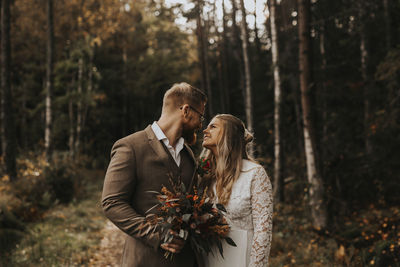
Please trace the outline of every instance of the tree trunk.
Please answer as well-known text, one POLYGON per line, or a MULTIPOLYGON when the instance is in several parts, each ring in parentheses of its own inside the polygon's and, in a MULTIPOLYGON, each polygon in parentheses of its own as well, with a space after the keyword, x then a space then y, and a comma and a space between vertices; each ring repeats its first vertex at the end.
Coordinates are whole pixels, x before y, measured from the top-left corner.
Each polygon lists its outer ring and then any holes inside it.
MULTIPOLYGON (((95 50, 92 50, 90 56, 89 60, 88 75, 88 80, 86 93, 84 94, 85 96, 84 108, 83 109, 82 116, 81 131, 85 129, 87 114, 88 116, 89 104, 89 99, 91 96, 93 89, 93 67, 94 63, 93 62, 94 54, 95 50)), ((129 113, 127 110, 127 117, 129 117, 129 113)))
POLYGON ((128 108, 128 100, 129 102, 128 94, 127 81, 127 64, 128 58, 127 53, 126 42, 123 46, 122 56, 123 66, 123 74, 122 72, 123 78, 123 84, 122 97, 123 95, 122 104, 122 114, 123 112, 122 121, 122 131, 124 137, 128 134, 128 125, 129 121, 128 108))
POLYGON ((202 67, 203 79, 203 84, 206 88, 206 91, 208 95, 208 112, 210 117, 214 115, 213 111, 213 107, 212 94, 209 74, 208 59, 208 54, 207 43, 208 43, 206 34, 202 24, 202 13, 203 7, 202 0, 197 0, 198 9, 197 12, 197 30, 198 42, 200 54, 199 54, 202 67))
POLYGON ((327 80, 327 62, 325 46, 325 33, 326 29, 325 25, 322 25, 320 30, 319 43, 321 58, 322 81, 321 86, 321 91, 319 101, 321 101, 322 113, 322 135, 320 144, 321 146, 321 172, 324 177, 326 173, 325 171, 325 167, 324 163, 326 158, 327 153, 326 149, 328 130, 328 126, 327 128, 328 123, 327 108, 328 108, 327 103, 327 96, 328 92, 326 84, 327 80))
POLYGON ((46 84, 46 114, 45 137, 45 149, 46 161, 49 162, 51 158, 52 150, 52 105, 53 83, 53 76, 54 54, 54 33, 53 10, 53 0, 47 0, 47 20, 48 24, 47 31, 47 61, 46 84))
POLYGON ((75 155, 75 150, 74 127, 74 116, 73 101, 72 94, 74 83, 75 78, 74 77, 71 84, 72 85, 68 87, 67 92, 69 96, 68 104, 69 124, 69 155, 71 159, 73 159, 75 155))
POLYGON ((230 88, 228 79, 229 67, 227 56, 227 51, 228 51, 227 47, 228 39, 226 34, 227 30, 226 13, 226 11, 224 1, 222 1, 222 7, 223 15, 222 20, 223 24, 222 41, 221 50, 222 64, 223 96, 225 99, 225 111, 226 113, 230 113, 230 100, 229 89, 227 88, 230 88))
POLYGON ((76 130, 75 149, 75 153, 79 155, 80 151, 80 147, 82 124, 83 115, 82 112, 83 110, 82 105, 83 89, 82 91, 83 81, 83 59, 84 58, 80 57, 78 63, 78 85, 77 89, 78 93, 77 95, 78 99, 77 104, 77 111, 76 130))
POLYGON ((305 147, 307 167, 307 174, 309 185, 309 203, 311 210, 311 214, 314 228, 321 229, 326 228, 327 222, 327 217, 326 206, 324 200, 324 190, 321 176, 317 167, 316 156, 316 144, 315 135, 311 118, 310 93, 313 86, 311 79, 310 44, 310 0, 298 0, 298 20, 299 24, 298 28, 299 32, 299 60, 300 82, 301 96, 303 112, 303 127, 305 147))
MULTIPOLYGON (((27 116, 27 101, 26 88, 24 88, 22 92, 21 99, 22 97, 22 104, 21 109, 22 107, 21 121, 21 125, 28 125, 27 116)), ((29 141, 28 140, 28 131, 25 126, 20 128, 21 140, 21 146, 22 150, 27 150, 28 148, 29 141)))
POLYGON ((386 46, 388 52, 392 46, 391 29, 391 24, 390 9, 389 5, 388 0, 383 0, 384 17, 385 21, 385 28, 386 46))
POLYGON ((241 41, 239 27, 238 29, 237 22, 236 13, 238 9, 237 8, 236 0, 231 0, 232 6, 232 18, 233 38, 234 42, 233 43, 233 54, 236 60, 238 61, 239 79, 240 88, 242 93, 243 99, 245 99, 245 80, 244 67, 244 63, 242 49, 242 43, 241 41))
POLYGON ((257 24, 257 0, 254 0, 254 7, 255 5, 254 14, 254 28, 255 38, 255 42, 257 53, 257 59, 260 55, 261 57, 261 44, 258 31, 257 24))
POLYGON ((2 96, 1 100, 2 108, 2 144, 4 163, 5 161, 6 172, 9 177, 10 181, 14 181, 17 179, 16 164, 16 140, 14 120, 12 103, 11 84, 10 78, 11 56, 10 23, 10 0, 2 0, 1 12, 2 10, 1 23, 1 78, 2 96))
POLYGON ((270 15, 271 33, 272 55, 272 60, 274 79, 274 141, 274 154, 275 158, 274 165, 274 197, 275 203, 284 202, 284 184, 282 172, 282 159, 281 136, 281 107, 281 93, 282 95, 281 84, 279 62, 278 37, 277 27, 276 20, 276 0, 270 0, 270 15))
MULTIPOLYGON (((245 98, 245 111, 246 117, 247 127, 250 132, 253 132, 253 117, 252 97, 251 78, 250 65, 248 49, 247 27, 246 18, 246 13, 243 0, 240 0, 242 14, 241 29, 241 34, 243 54, 244 63, 245 71, 245 87, 246 91, 245 98)), ((250 145, 250 150, 249 152, 252 157, 254 154, 254 147, 250 145)))
POLYGON ((361 71, 361 76, 363 81, 364 87, 363 102, 364 100, 364 135, 365 151, 366 155, 370 155, 372 149, 370 137, 370 129, 369 129, 371 113, 370 111, 369 90, 370 83, 369 81, 368 74, 369 54, 367 46, 367 35, 366 22, 365 22, 367 14, 365 8, 363 0, 359 0, 358 4, 360 29, 359 36, 360 34, 360 51, 361 59, 360 57, 361 71))
POLYGON ((225 96, 225 84, 223 68, 224 68, 223 64, 223 42, 224 42, 222 33, 219 31, 217 23, 215 22, 216 18, 216 11, 217 7, 216 5, 216 1, 213 2, 213 7, 211 15, 209 13, 209 19, 213 20, 212 21, 212 26, 210 26, 215 28, 216 50, 215 57, 216 59, 218 76, 217 81, 218 79, 218 87, 220 108, 215 111, 218 113, 227 113, 226 108, 226 102, 227 100, 225 96))

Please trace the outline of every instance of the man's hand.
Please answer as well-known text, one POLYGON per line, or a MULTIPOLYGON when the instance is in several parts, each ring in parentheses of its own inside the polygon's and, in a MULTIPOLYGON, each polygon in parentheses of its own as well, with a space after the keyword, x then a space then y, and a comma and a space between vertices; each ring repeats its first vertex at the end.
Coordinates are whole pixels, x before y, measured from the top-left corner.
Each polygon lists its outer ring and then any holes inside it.
POLYGON ((174 236, 173 238, 170 242, 161 244, 160 247, 165 250, 174 253, 178 253, 181 251, 185 244, 185 240, 180 237, 179 236, 176 232, 172 231, 171 230, 171 234, 174 236))

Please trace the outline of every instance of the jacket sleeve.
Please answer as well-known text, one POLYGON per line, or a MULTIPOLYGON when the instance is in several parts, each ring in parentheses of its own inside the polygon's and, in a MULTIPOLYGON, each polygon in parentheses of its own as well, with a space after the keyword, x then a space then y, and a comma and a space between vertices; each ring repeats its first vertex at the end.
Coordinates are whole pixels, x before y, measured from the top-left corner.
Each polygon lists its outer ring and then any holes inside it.
POLYGON ((102 195, 102 206, 105 216, 114 223, 117 227, 130 236, 141 240, 150 246, 157 250, 161 242, 159 232, 156 228, 150 229, 150 226, 146 227, 142 227, 146 224, 146 218, 135 211, 131 205, 130 201, 135 190, 135 185, 137 179, 135 169, 136 165, 136 161, 134 149, 128 144, 120 140, 114 144, 114 145, 111 151, 111 160, 106 173, 105 178, 102 195))

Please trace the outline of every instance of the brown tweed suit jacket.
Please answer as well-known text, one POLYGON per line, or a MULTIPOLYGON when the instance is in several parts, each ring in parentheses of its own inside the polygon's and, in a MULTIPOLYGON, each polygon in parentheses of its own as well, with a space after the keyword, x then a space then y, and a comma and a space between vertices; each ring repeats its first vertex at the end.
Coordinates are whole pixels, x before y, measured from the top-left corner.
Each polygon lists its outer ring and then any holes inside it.
POLYGON ((137 267, 157 267, 161 266, 174 267, 184 267, 201 266, 202 264, 196 263, 196 258, 201 261, 199 257, 193 253, 188 241, 180 253, 175 255, 172 260, 166 260, 163 256, 164 251, 159 246, 161 242, 159 232, 144 235, 137 227, 145 220, 145 212, 158 203, 155 196, 147 191, 160 191, 162 185, 169 186, 168 173, 172 173, 175 177, 180 174, 187 188, 191 188, 196 179, 195 170, 196 165, 192 151, 186 144, 181 153, 181 165, 178 167, 165 147, 157 138, 149 125, 146 129, 135 133, 119 140, 114 145, 111 152, 111 159, 105 177, 102 198, 102 204, 105 215, 119 228, 127 234, 122 261, 122 266, 137 267))

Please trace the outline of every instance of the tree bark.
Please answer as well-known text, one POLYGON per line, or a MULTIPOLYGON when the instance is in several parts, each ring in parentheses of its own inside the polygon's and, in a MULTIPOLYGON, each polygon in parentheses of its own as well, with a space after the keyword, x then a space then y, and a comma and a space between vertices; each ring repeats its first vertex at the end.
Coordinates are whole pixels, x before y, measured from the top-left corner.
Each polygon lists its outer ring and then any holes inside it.
POLYGON ((198 40, 200 61, 202 66, 203 81, 203 85, 206 87, 206 91, 208 95, 208 110, 209 116, 214 116, 213 109, 213 101, 209 74, 208 59, 208 54, 207 43, 208 43, 206 34, 202 24, 203 19, 202 18, 202 13, 203 7, 202 0, 197 0, 197 34, 198 40))
POLYGON ((283 202, 284 200, 284 182, 282 172, 282 159, 281 136, 281 101, 281 97, 282 93, 281 84, 279 63, 278 34, 276 20, 276 0, 270 0, 270 15, 271 33, 272 55, 272 60, 274 79, 274 154, 275 158, 274 165, 274 199, 276 203, 283 202))
POLYGON ((300 82, 301 96, 303 112, 303 127, 305 147, 307 167, 307 174, 309 185, 309 203, 311 210, 312 221, 315 228, 320 229, 326 228, 327 222, 327 217, 326 206, 324 200, 324 190, 321 176, 317 167, 316 156, 316 143, 314 130, 311 118, 310 93, 313 87, 313 84, 311 80, 310 41, 310 0, 298 0, 298 20, 299 24, 298 28, 299 32, 299 60, 300 82))
POLYGON ((46 114, 45 137, 45 149, 46 161, 49 162, 51 158, 52 150, 52 106, 53 84, 54 47, 54 33, 53 10, 53 0, 47 0, 47 46, 47 61, 46 84, 46 114))
POLYGON ((360 41, 360 54, 361 76, 363 81, 364 87, 363 95, 364 109, 364 135, 365 151, 366 155, 371 155, 372 147, 370 137, 370 116, 371 118, 369 95, 369 88, 370 84, 368 76, 369 52, 367 46, 367 38, 366 19, 367 13, 365 8, 363 0, 359 0, 358 4, 360 29, 359 31, 360 41))
POLYGON ((75 149, 75 153, 79 155, 80 151, 80 143, 82 126, 83 112, 82 104, 83 90, 82 91, 83 83, 83 59, 81 56, 78 61, 78 84, 77 89, 78 93, 77 95, 78 99, 77 104, 77 113, 76 128, 75 149))
POLYGON ((75 155, 75 149, 74 126, 74 117, 73 100, 72 95, 73 87, 75 82, 75 78, 73 78, 71 85, 68 87, 67 92, 69 96, 68 104, 69 124, 69 155, 71 159, 73 159, 75 155))
POLYGON ((128 60, 126 43, 124 43, 123 46, 122 53, 123 71, 122 76, 123 74, 123 81, 125 81, 123 84, 122 97, 123 95, 122 104, 122 115, 123 113, 122 120, 122 130, 123 136, 126 136, 128 132, 129 115, 128 114, 128 100, 129 102, 128 94, 128 90, 126 80, 127 82, 127 62, 128 60))
POLYGON ((255 38, 255 42, 257 53, 257 57, 261 56, 261 44, 258 31, 257 24, 257 0, 254 0, 254 7, 255 5, 254 14, 254 28, 255 38))
MULTIPOLYGON (((250 68, 250 64, 248 48, 247 28, 246 17, 246 13, 243 0, 240 0, 242 16, 241 27, 241 32, 242 46, 244 63, 245 71, 245 87, 246 91, 245 98, 245 111, 246 117, 247 127, 250 132, 253 132, 253 115, 252 98, 251 75, 250 68)), ((249 153, 252 157, 254 154, 254 148, 251 144, 250 148, 249 153)))
POLYGON ((223 96, 225 99, 225 111, 226 113, 230 113, 230 101, 229 88, 230 88, 228 79, 229 67, 227 56, 227 52, 228 50, 227 46, 228 40, 226 33, 227 32, 226 11, 224 1, 222 1, 222 7, 223 15, 222 20, 223 24, 222 41, 221 49, 222 65, 222 70, 223 90, 223 96))
POLYGON ((245 98, 245 80, 244 67, 244 63, 242 49, 242 45, 239 28, 238 29, 237 23, 237 19, 236 14, 238 9, 237 8, 236 0, 231 0, 232 6, 232 23, 233 35, 233 54, 238 63, 239 77, 239 81, 240 87, 243 97, 244 100, 245 98))
MULTIPOLYGON (((94 69, 93 65, 94 65, 93 61, 95 50, 94 48, 90 48, 94 50, 90 53, 89 59, 88 76, 87 89, 85 95, 84 107, 83 110, 82 115, 81 132, 84 128, 85 130, 87 115, 88 115, 89 105, 89 99, 93 90, 93 77, 94 69)), ((127 109, 127 118, 129 114, 128 110, 127 109)), ((125 97, 128 98, 128 97, 129 96, 125 97)))
POLYGON ((390 9, 389 5, 388 0, 383 0, 384 17, 385 23, 385 28, 386 46, 388 52, 392 46, 391 29, 391 24, 390 9))
POLYGON ((2 96, 1 100, 2 108, 2 144, 4 163, 5 161, 6 172, 12 182, 17 179, 16 162, 16 137, 15 133, 16 131, 14 121, 12 102, 11 83, 10 77, 11 57, 10 23, 10 0, 2 0, 1 7, 1 66, 2 64, 1 73, 1 78, 2 96))
POLYGON ((319 44, 321 59, 322 80, 321 87, 321 91, 319 99, 321 101, 322 113, 322 136, 320 141, 321 149, 321 172, 324 177, 325 175, 325 169, 324 162, 326 158, 327 153, 326 149, 328 130, 327 105, 327 94, 328 92, 326 84, 327 76, 327 62, 325 44, 325 25, 322 25, 320 31, 319 40, 319 44))

